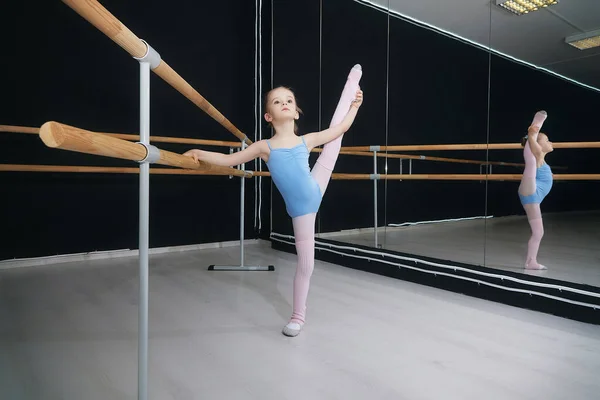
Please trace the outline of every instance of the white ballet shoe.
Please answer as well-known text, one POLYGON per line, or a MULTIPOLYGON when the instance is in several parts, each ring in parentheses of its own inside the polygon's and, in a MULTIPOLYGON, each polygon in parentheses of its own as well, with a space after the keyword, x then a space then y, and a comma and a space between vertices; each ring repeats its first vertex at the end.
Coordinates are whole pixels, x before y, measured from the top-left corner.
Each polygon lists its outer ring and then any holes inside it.
POLYGON ((547 267, 541 264, 537 263, 536 264, 538 265, 531 266, 528 264, 525 265, 525 269, 532 270, 547 270, 547 267))
POLYGON ((290 322, 283 328, 282 333, 286 336, 290 337, 294 337, 296 336, 300 333, 302 329, 302 325, 296 322, 290 322))

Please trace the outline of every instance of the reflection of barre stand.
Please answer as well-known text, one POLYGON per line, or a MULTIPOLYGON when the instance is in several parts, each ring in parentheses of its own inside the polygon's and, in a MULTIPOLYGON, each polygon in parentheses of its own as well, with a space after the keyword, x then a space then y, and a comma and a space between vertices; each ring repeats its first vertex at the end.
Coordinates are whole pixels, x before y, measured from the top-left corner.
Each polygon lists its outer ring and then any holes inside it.
POLYGON ((373 193, 374 197, 374 242, 375 248, 380 248, 378 241, 378 195, 377 197, 378 191, 378 181, 380 178, 377 168, 377 160, 378 152, 381 146, 370 146, 370 151, 374 152, 373 153, 374 167, 373 173, 370 178, 374 183, 374 189, 373 193))
MULTIPOLYGON (((244 265, 244 229, 245 223, 244 219, 245 199, 245 179, 240 179, 241 183, 240 196, 240 266, 209 265, 208 270, 211 271, 274 271, 274 266, 271 265, 267 266, 248 266, 244 265)), ((240 165, 241 172, 245 172, 245 165, 244 163, 240 165)), ((247 146, 243 141, 242 146, 240 150, 241 151, 247 146)))

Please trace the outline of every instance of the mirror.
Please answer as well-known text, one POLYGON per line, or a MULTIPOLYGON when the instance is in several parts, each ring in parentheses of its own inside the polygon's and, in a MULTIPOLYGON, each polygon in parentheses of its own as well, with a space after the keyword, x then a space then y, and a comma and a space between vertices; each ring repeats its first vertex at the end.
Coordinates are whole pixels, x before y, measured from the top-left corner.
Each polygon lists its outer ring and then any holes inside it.
MULTIPOLYGON (((274 4, 272 85, 292 85, 305 112, 300 123, 302 132, 321 130, 329 125, 350 68, 357 62, 364 68, 360 84, 366 97, 353 126, 343 137, 342 149, 316 219, 317 258, 375 272, 383 263, 366 264, 375 258, 398 257, 415 263, 408 273, 388 270, 384 274, 410 280, 409 273, 420 274, 421 283, 443 271, 423 268, 441 268, 453 279, 459 265, 477 278, 458 279, 453 291, 468 280, 516 278, 532 275, 582 284, 600 285, 600 247, 598 175, 593 175, 597 157, 594 113, 600 104, 600 78, 597 67, 600 48, 579 50, 565 42, 567 37, 576 33, 565 19, 589 30, 600 25, 600 3, 586 1, 582 11, 572 4, 560 3, 521 17, 502 8, 496 0, 480 7, 456 9, 456 4, 428 1, 402 2, 383 0, 376 2, 313 1, 300 8, 286 2, 274 4), (542 128, 556 147, 546 158, 554 177, 552 188, 540 208, 544 232, 537 261, 548 264, 548 271, 524 269, 532 229, 518 195, 524 168, 524 148, 519 144, 539 109, 549 112, 542 128), (284 17, 295 12, 299 17, 290 21, 284 17), (590 144, 562 145, 569 142, 595 142, 590 144)), ((292 225, 279 194, 272 186, 272 234, 293 235, 292 225)), ((495 299, 513 289, 502 286, 496 295, 487 290, 498 283, 484 282, 486 289, 474 295, 495 299)), ((319 149, 309 157, 311 168, 319 155, 319 149)), ((540 304, 524 304, 533 309, 540 304)))
POLYGON ((591 174, 597 171, 598 149, 586 148, 586 144, 576 144, 569 148, 561 147, 566 142, 589 142, 598 140, 598 129, 593 118, 600 104, 600 76, 598 70, 600 47, 581 50, 567 43, 569 37, 600 26, 600 3, 592 1, 560 2, 520 15, 521 11, 495 5, 491 9, 491 46, 495 51, 491 57, 490 102, 490 144, 519 144, 516 148, 489 151, 490 161, 518 164, 514 166, 493 166, 488 185, 488 218, 486 228, 486 266, 522 274, 534 275, 563 281, 600 286, 600 199, 597 177, 578 177, 573 174, 591 174), (519 145, 540 109, 548 112, 536 141, 531 134, 526 148, 519 145), (514 178, 500 179, 500 174, 516 175, 514 178), (552 185, 548 184, 549 173, 553 174, 552 185), (547 140, 555 144, 551 153, 547 140))
MULTIPOLYGON (((334 181, 334 190, 326 196, 321 209, 320 237, 356 245, 479 265, 484 264, 486 183, 483 166, 486 160, 489 54, 486 41, 489 36, 489 11, 486 7, 477 16, 483 21, 478 27, 479 46, 443 33, 438 29, 421 22, 432 16, 421 3, 405 4, 383 1, 376 5, 357 2, 326 2, 323 8, 323 60, 329 60, 323 63, 323 116, 331 114, 339 87, 327 88, 326 82, 336 82, 344 64, 352 63, 333 48, 354 38, 354 53, 365 59, 362 86, 365 91, 365 103, 350 134, 344 138, 344 147, 352 151, 366 151, 355 146, 426 146, 422 148, 381 149, 377 154, 377 173, 389 178, 376 181, 334 181), (484 146, 480 151, 453 151, 434 149, 428 146, 472 143, 484 146), (454 174, 470 174, 474 180, 447 180, 454 174), (377 213, 377 225, 373 224, 377 213)), ((340 156, 335 172, 374 174, 374 155, 368 156, 340 156)), ((458 22, 445 27, 449 30, 461 27, 458 22)), ((435 4, 435 9, 444 9, 452 6, 435 4)), ((427 21, 433 24, 445 21, 427 21)))
MULTIPOLYGON (((438 30, 415 20, 427 21, 432 16, 414 4, 398 11, 406 16, 391 19, 390 32, 390 104, 389 127, 391 144, 424 146, 415 151, 399 149, 393 156, 404 155, 405 159, 389 159, 388 173, 408 175, 405 180, 388 180, 387 207, 386 248, 406 253, 470 264, 484 264, 484 233, 486 185, 484 176, 477 180, 449 179, 459 174, 479 175, 481 163, 485 160, 485 151, 447 151, 444 144, 486 144, 487 106, 488 54, 486 47, 478 47, 456 38, 441 34, 438 30), (436 148, 441 146, 445 150, 431 150, 436 148)), ((440 28, 454 31, 458 26, 443 26, 447 23, 441 20, 429 23, 440 23, 440 28)), ((439 4, 440 14, 444 14, 443 8, 453 6, 439 4)), ((486 21, 485 14, 479 14, 480 21, 486 21)))

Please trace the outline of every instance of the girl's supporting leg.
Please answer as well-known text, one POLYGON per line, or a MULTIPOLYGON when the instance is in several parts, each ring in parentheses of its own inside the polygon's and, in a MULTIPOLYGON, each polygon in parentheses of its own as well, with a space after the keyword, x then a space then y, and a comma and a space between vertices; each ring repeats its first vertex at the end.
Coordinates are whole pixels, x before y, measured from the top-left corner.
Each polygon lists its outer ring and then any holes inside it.
POLYGON ((298 260, 296 272, 294 279, 293 292, 293 312, 290 322, 283 328, 283 333, 288 336, 294 336, 298 335, 305 321, 306 315, 306 306, 311 276, 314 269, 314 248, 315 244, 314 237, 315 223, 316 213, 296 217, 292 219, 298 260))
POLYGON ((531 203, 523 206, 527 214, 527 217, 531 228, 532 234, 528 243, 527 259, 525 265, 526 269, 545 269, 547 268, 537 262, 537 256, 541 241, 544 234, 543 222, 539 203, 531 203))

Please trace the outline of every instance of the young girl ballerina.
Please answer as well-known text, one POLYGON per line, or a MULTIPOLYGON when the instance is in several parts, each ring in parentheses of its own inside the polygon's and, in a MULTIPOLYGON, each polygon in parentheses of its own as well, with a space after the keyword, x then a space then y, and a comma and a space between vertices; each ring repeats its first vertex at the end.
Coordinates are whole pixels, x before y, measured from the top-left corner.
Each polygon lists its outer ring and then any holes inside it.
POLYGON ((528 244, 528 249, 525 268, 540 270, 547 268, 537 262, 537 255, 542 237, 544 232, 540 204, 552 188, 553 180, 552 172, 549 166, 545 161, 545 155, 553 151, 552 144, 544 133, 540 133, 541 127, 547 117, 547 112, 539 111, 535 115, 532 123, 528 130, 528 135, 523 138, 521 144, 524 148, 525 168, 518 191, 520 200, 525 210, 531 228, 532 234, 528 244))
POLYGON ((296 103, 294 93, 286 87, 276 87, 266 94, 264 119, 273 127, 275 133, 270 140, 262 140, 254 143, 242 151, 231 154, 224 154, 194 149, 183 154, 192 157, 196 162, 202 161, 221 166, 237 166, 259 157, 266 162, 273 181, 284 199, 287 212, 292 219, 298 261, 293 286, 293 312, 288 324, 284 327, 282 333, 287 336, 298 336, 305 322, 307 298, 311 276, 314 268, 314 240, 315 218, 329 181, 341 147, 342 136, 351 126, 363 101, 363 94, 359 86, 362 70, 361 66, 357 64, 350 71, 329 128, 319 132, 309 133, 298 137, 296 121, 301 111, 296 103), (311 149, 323 144, 324 147, 313 168, 309 169, 308 160, 311 149))

